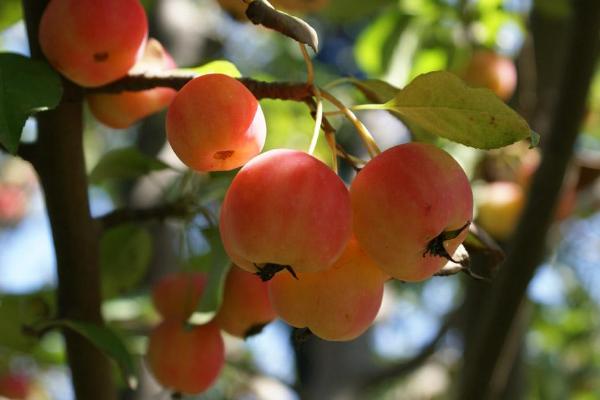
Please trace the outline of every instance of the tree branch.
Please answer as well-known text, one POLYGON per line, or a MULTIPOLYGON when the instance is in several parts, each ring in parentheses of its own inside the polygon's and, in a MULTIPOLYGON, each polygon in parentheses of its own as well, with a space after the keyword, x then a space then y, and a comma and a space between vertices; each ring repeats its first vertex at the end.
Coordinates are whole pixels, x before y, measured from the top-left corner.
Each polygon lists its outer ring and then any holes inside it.
POLYGON ((125 223, 151 221, 153 220, 160 221, 170 218, 185 218, 195 214, 198 210, 190 205, 188 202, 178 201, 180 202, 167 203, 144 209, 134 209, 128 208, 118 209, 97 218, 95 218, 101 230, 106 230, 125 223))
POLYGON ((435 353, 438 346, 442 340, 455 323, 460 312, 460 308, 448 314, 442 325, 432 340, 422 348, 420 352, 411 358, 388 366, 376 371, 365 378, 360 386, 362 390, 368 390, 385 383, 390 380, 394 379, 398 379, 414 371, 423 364, 435 353))
POLYGON ((492 381, 518 309, 530 281, 544 256, 545 238, 553 217, 562 182, 585 110, 585 105, 599 50, 600 20, 600 3, 596 0, 573 0, 574 16, 566 64, 563 74, 558 102, 548 136, 543 138, 542 157, 541 163, 534 177, 526 207, 515 234, 505 263, 492 287, 492 291, 482 314, 482 320, 474 337, 472 362, 465 364, 462 386, 457 398, 464 400, 480 400, 489 398, 492 381))
MULTIPOLYGON (((166 71, 162 73, 129 75, 118 80, 102 86, 93 88, 84 88, 85 94, 108 93, 118 93, 124 91, 140 91, 160 87, 166 87, 178 90, 182 88, 186 83, 198 76, 195 74, 184 74, 172 71, 166 71)), ((303 101, 313 95, 313 86, 306 83, 268 82, 260 81, 249 78, 239 78, 238 80, 248 88, 254 95, 258 99, 274 99, 303 101)))

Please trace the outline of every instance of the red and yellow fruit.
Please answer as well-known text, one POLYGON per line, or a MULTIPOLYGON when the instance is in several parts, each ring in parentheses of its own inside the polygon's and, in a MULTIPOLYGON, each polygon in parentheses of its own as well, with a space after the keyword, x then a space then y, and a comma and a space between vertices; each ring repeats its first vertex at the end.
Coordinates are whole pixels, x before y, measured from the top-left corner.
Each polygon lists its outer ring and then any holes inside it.
POLYGON ((512 233, 517 223, 522 211, 525 201, 525 194, 522 187, 518 183, 498 181, 487 184, 478 191, 478 199, 477 206, 478 210, 477 219, 477 223, 487 232, 493 237, 499 240, 506 240, 512 233))
POLYGON ((510 99, 515 91, 517 83, 517 72, 514 63, 511 59, 488 50, 475 51, 466 67, 463 73, 463 79, 472 86, 489 88, 500 98, 504 100, 510 99))
POLYGON ((263 326, 274 320, 277 316, 270 303, 267 283, 263 282, 258 276, 243 270, 233 265, 228 273, 225 283, 222 303, 214 319, 224 331, 234 336, 245 338, 254 334, 259 333, 263 326))
POLYGON ((91 87, 103 85, 126 75, 140 57, 147 37, 148 29, 145 11, 138 0, 51 0, 47 6, 42 16, 39 28, 39 40, 43 52, 52 66, 69 79, 82 86, 91 87))
POLYGON ((202 273, 190 273, 182 272, 165 276, 158 281, 153 287, 152 292, 152 299, 154 306, 163 318, 180 322, 186 321, 196 308, 204 291, 207 281, 206 275, 202 273))
POLYGON ((352 239, 341 257, 328 269, 319 272, 298 273, 298 280, 288 274, 277 274, 270 282, 270 295, 273 306, 280 317, 292 326, 300 328, 308 327, 316 336, 328 340, 341 341, 354 339, 363 333, 373 322, 381 305, 385 281, 388 277, 359 246, 357 241, 352 239))
MULTIPOLYGON (((141 119, 158 111, 168 106, 176 94, 175 89, 165 88, 157 88, 148 90, 133 92, 124 92, 117 94, 96 94, 87 96, 88 105, 92 113, 99 121, 108 126, 117 129, 124 129, 141 119)), ((157 40, 151 38, 148 42, 142 59, 128 72, 132 74, 159 72, 165 70, 176 68, 174 60, 157 40)))
POLYGON ((218 325, 212 322, 204 325, 188 327, 177 321, 164 321, 150 333, 147 354, 147 362, 154 376, 164 387, 172 389, 178 392, 190 394, 200 393, 210 387, 216 380, 224 364, 224 343, 218 325))
POLYGON ((433 145, 420 143, 408 143, 391 148, 374 158, 359 172, 350 189, 353 212, 354 233, 361 246, 385 272, 397 279, 405 281, 418 281, 426 279, 441 269, 447 260, 443 256, 444 250, 450 257, 468 234, 467 226, 472 219, 473 198, 471 188, 467 177, 458 163, 447 153, 433 145), (455 238, 444 240, 444 232, 462 230, 455 238))
POLYGON ((262 110, 258 102, 251 92, 237 80, 222 74, 208 74, 196 78, 189 82, 178 92, 167 113, 166 126, 168 141, 175 152, 184 164, 197 171, 219 171, 235 169, 243 165, 262 150, 266 136, 266 124, 262 110))
POLYGON ((225 250, 233 262, 247 271, 256 272, 266 264, 289 266, 297 272, 313 272, 325 269, 335 262, 344 249, 351 235, 351 209, 348 191, 343 182, 332 170, 319 160, 301 151, 280 149, 269 151, 255 158, 243 167, 233 180, 223 201, 220 218, 220 230, 225 250))

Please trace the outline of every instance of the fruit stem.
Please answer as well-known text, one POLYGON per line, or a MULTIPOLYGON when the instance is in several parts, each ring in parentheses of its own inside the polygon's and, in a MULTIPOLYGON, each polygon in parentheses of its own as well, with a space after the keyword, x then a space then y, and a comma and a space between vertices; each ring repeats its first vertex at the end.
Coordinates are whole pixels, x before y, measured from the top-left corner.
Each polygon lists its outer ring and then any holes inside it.
POLYGON ((306 45, 302 43, 299 43, 300 48, 305 62, 306 63, 307 73, 307 84, 309 85, 313 85, 314 83, 314 67, 312 61, 306 48, 306 45))
POLYGON ((321 96, 338 108, 355 127, 369 154, 373 158, 381 152, 371 134, 364 124, 357 118, 355 114, 338 99, 333 95, 325 90, 321 89, 321 96))
POLYGON ((328 131, 325 132, 325 137, 332 153, 332 168, 333 170, 337 175, 338 171, 337 148, 337 145, 334 132, 328 131))
POLYGON ((314 91, 316 99, 317 107, 316 111, 314 128, 309 148, 308 154, 313 155, 316 147, 321 127, 323 116, 323 104, 319 89, 316 87, 314 87, 314 91))

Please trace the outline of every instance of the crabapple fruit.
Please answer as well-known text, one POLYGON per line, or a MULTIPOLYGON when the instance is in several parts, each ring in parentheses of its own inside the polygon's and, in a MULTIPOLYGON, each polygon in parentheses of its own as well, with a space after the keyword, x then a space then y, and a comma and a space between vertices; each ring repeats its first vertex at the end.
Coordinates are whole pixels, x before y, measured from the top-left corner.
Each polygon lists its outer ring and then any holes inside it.
POLYGON ((31 385, 29 377, 25 375, 13 373, 5 373, 0 376, 0 398, 5 398, 13 400, 25 400, 28 396, 30 392, 30 387, 31 385))
POLYGON ((488 184, 477 191, 477 206, 478 212, 477 217, 477 221, 480 226, 493 237, 499 240, 506 240, 512 233, 517 223, 525 202, 525 194, 521 186, 514 182, 502 181, 497 181, 488 184))
POLYGON ((7 183, 0 183, 0 227, 5 226, 12 226, 18 224, 25 216, 27 212, 28 198, 26 191, 21 186, 7 183))
POLYGON ((433 145, 421 143, 407 143, 390 148, 372 159, 358 174, 350 188, 353 212, 354 233, 361 246, 385 272, 402 281, 418 281, 426 279, 439 271, 466 237, 472 216, 473 201, 471 188, 467 177, 461 167, 449 154, 433 145))
MULTIPOLYGON (((117 94, 93 94, 86 97, 91 112, 99 121, 108 126, 117 129, 124 129, 141 119, 158 111, 168 106, 176 94, 176 90, 169 88, 155 88, 147 90, 132 92, 127 91, 117 94)), ((129 72, 133 74, 161 71, 176 68, 174 60, 157 40, 151 38, 147 43, 143 57, 129 72)))
POLYGON ((342 253, 351 235, 351 210, 349 194, 343 182, 327 165, 305 152, 285 149, 267 151, 253 159, 240 170, 233 180, 224 198, 220 216, 220 231, 224 247, 231 260, 240 267, 251 272, 264 272, 274 266, 288 269, 292 272, 315 272, 329 267, 342 253))
POLYGON ((262 150, 266 136, 266 124, 262 110, 257 100, 245 86, 235 79, 223 74, 208 74, 197 77, 186 84, 177 94, 168 109, 166 120, 166 128, 168 140, 174 151, 184 164, 197 171, 219 171, 235 169, 243 165, 262 150))
POLYGON ((152 287, 152 299, 154 306, 164 319, 173 320, 181 322, 185 321, 194 312, 203 293, 207 282, 207 278, 205 274, 197 272, 193 273, 181 272, 164 276, 152 287))
POLYGON ((292 326, 300 328, 307 327, 317 336, 323 339, 336 341, 351 340, 362 334, 373 322, 381 305, 385 281, 388 277, 370 258, 360 247, 356 240, 351 239, 341 257, 328 269, 317 272, 298 273, 298 279, 294 279, 290 274, 277 274, 269 283, 269 291, 273 306, 280 317, 292 326))
POLYGON ((224 343, 218 325, 213 322, 202 325, 189 327, 178 321, 171 321, 167 320, 155 327, 149 336, 147 355, 147 362, 154 376, 163 386, 179 392, 190 394, 200 393, 210 387, 216 380, 224 364, 224 343))
POLYGON ((509 58, 487 50, 480 50, 473 54, 464 71, 463 77, 468 84, 478 87, 484 87, 493 91, 497 96, 503 100, 508 100, 513 94, 517 84, 517 72, 513 61, 509 58))
POLYGON ((262 281, 259 277, 238 267, 233 265, 228 273, 225 283, 222 303, 215 317, 215 320, 225 332, 237 337, 244 338, 259 333, 263 327, 277 317, 275 312, 272 307, 269 299, 267 283, 262 281))
POLYGON ((100 86, 124 76, 141 56, 148 32, 148 26, 145 11, 138 0, 51 0, 47 6, 42 16, 39 28, 39 41, 43 52, 52 66, 69 79, 82 86, 89 87, 100 86))

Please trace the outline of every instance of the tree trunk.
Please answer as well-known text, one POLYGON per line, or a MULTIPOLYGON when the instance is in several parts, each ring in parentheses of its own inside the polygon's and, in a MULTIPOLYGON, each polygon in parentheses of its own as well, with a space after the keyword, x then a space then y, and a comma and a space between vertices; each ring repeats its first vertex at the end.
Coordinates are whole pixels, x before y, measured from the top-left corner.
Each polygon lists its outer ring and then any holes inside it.
MULTIPOLYGON (((58 317, 102 325, 99 259, 99 235, 89 210, 88 186, 82 142, 82 100, 78 88, 65 82, 65 96, 68 100, 55 109, 38 115, 38 139, 30 160, 38 173, 45 196, 46 206, 52 229, 58 273, 58 317)), ((111 375, 109 360, 87 340, 73 332, 64 332, 68 360, 76 396, 80 400, 109 400, 117 398, 111 375)), ((32 58, 43 58, 37 40, 37 29, 46 1, 24 0, 23 4, 27 25, 32 58)))

